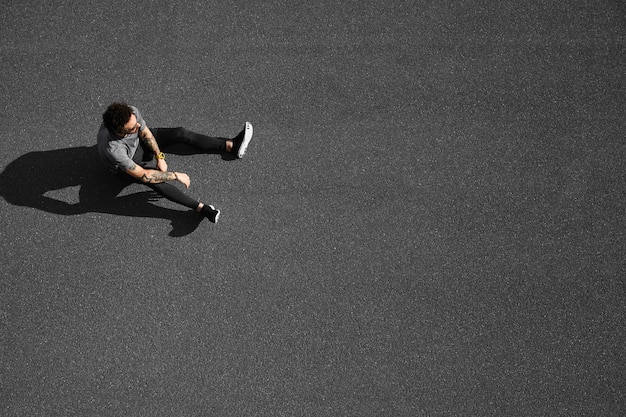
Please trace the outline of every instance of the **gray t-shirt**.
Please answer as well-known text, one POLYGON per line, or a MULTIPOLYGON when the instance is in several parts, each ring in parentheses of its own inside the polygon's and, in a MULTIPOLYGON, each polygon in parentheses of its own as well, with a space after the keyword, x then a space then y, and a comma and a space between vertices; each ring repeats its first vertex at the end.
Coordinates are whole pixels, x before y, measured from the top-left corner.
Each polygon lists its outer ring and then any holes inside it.
POLYGON ((121 169, 124 170, 133 168, 135 164, 132 159, 139 145, 139 133, 146 129, 146 124, 139 111, 136 107, 130 106, 134 115, 136 116, 138 122, 141 126, 137 133, 127 135, 121 138, 114 133, 109 131, 102 123, 97 136, 97 147, 100 158, 107 167, 117 170, 121 169))

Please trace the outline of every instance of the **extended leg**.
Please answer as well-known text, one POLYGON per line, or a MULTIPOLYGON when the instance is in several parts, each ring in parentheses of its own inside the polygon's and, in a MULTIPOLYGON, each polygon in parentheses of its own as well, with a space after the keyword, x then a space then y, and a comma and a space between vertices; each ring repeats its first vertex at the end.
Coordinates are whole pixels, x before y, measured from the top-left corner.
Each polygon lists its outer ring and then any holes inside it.
POLYGON ((159 194, 169 200, 177 203, 189 208, 196 210, 199 204, 198 200, 195 200, 186 194, 178 188, 172 184, 165 182, 154 184, 146 183, 146 185, 151 188, 159 194))
POLYGON ((174 185, 164 182, 166 183, 145 184, 164 197, 169 200, 175 202, 192 209, 206 216, 211 222, 216 223, 220 214, 220 210, 215 209, 213 206, 204 204, 190 197, 174 185))
POLYGON ((216 137, 212 137, 194 132, 182 127, 175 128, 157 128, 152 131, 157 142, 162 149, 166 149, 167 147, 179 144, 185 144, 194 148, 203 153, 224 152, 229 152, 232 147, 232 140, 226 138, 216 137))

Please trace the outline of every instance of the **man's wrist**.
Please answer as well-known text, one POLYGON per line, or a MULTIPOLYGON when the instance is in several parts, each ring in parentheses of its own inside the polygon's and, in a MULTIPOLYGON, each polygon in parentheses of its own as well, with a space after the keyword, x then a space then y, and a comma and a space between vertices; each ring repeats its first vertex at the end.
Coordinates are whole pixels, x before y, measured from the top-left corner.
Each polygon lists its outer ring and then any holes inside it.
POLYGON ((165 154, 162 152, 158 152, 154 154, 156 155, 155 156, 157 160, 165 160, 165 154))

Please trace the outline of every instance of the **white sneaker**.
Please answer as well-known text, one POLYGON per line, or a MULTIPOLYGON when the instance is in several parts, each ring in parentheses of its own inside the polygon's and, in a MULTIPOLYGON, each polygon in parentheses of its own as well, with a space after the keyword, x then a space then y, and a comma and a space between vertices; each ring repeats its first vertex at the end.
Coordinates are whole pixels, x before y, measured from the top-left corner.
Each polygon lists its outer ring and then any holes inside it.
POLYGON ((242 158, 246 151, 253 134, 253 128, 251 123, 247 122, 246 121, 244 129, 233 139, 233 151, 237 153, 237 158, 242 158))
POLYGON ((217 223, 219 219, 221 212, 218 208, 217 210, 213 205, 204 205, 202 209, 202 213, 208 218, 210 222, 215 223, 217 223))

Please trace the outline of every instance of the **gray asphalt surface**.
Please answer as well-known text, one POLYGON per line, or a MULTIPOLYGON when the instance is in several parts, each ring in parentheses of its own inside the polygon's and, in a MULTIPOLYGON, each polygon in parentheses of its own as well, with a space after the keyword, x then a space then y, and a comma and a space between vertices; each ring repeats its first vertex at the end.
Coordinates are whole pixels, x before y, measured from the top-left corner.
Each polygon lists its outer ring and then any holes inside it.
POLYGON ((626 7, 619 1, 560 2, 300 1, 3 2, 1 15, 0 259, 0 414, 7 416, 453 416, 625 415, 625 169, 626 7), (191 175, 191 193, 224 211, 217 226, 134 185, 124 188, 100 166, 92 150, 103 110, 118 99, 138 106, 150 127, 182 126, 217 136, 234 136, 248 119, 256 132, 245 159, 233 161, 214 155, 168 155, 170 168, 191 175))

